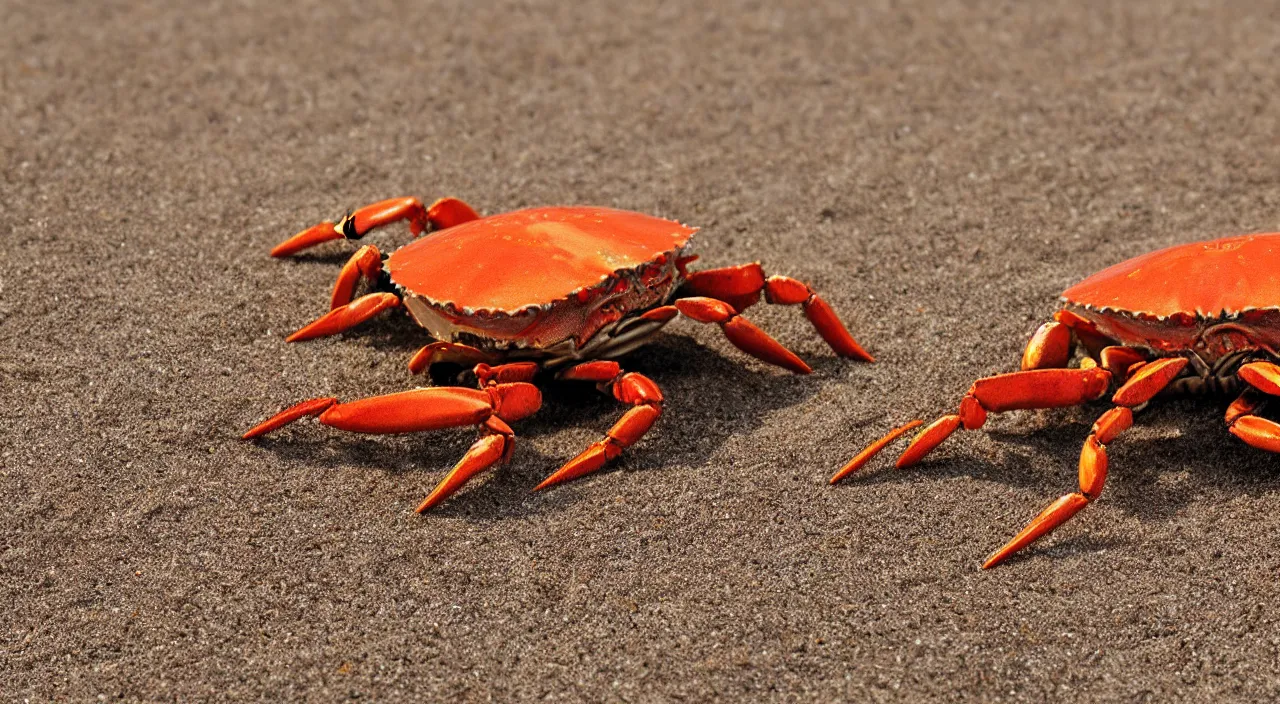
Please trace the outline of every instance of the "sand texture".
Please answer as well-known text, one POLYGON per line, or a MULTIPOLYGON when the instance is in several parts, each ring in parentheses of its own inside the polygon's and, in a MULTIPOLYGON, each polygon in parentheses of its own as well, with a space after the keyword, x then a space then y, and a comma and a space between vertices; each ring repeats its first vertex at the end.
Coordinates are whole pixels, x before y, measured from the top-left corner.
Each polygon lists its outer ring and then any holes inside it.
MULTIPOLYGON (((1216 402, 1177 401, 1151 409, 1111 450, 1111 478, 1102 499, 1044 542, 991 572, 977 566, 1052 499, 1075 487, 1079 446, 1104 406, 993 417, 987 433, 961 433, 918 468, 894 472, 886 460, 834 489, 824 479, 890 425, 951 410, 973 378, 1016 368, 1023 346, 1063 289, 1100 268, 1161 246, 1280 227, 1280 12, 1272 2, 710 2, 514 3, 6 2, 0 13, 0 439, 0 701, 451 699, 593 701, 1255 701, 1280 696, 1280 463, 1228 436, 1216 402), (514 460, 424 518, 411 511, 475 438, 471 430, 394 437, 352 436, 307 421, 252 444, 238 434, 290 402, 323 395, 348 399, 413 387, 405 362, 425 339, 405 316, 389 315, 341 337, 287 345, 283 337, 321 313, 350 244, 334 242, 291 260, 271 260, 266 250, 294 232, 362 204, 398 195, 460 196, 488 214, 543 204, 592 204, 641 211, 700 226, 701 266, 755 261, 813 284, 880 361, 868 366, 835 358, 796 309, 758 305, 749 316, 815 366, 801 378, 743 356, 714 327, 678 322, 625 363, 660 384, 668 401, 660 424, 609 471, 536 495, 530 488, 605 432, 622 410, 586 385, 546 387, 544 412, 520 423, 514 460)), ((370 238, 388 251, 409 238, 399 226, 370 238)))

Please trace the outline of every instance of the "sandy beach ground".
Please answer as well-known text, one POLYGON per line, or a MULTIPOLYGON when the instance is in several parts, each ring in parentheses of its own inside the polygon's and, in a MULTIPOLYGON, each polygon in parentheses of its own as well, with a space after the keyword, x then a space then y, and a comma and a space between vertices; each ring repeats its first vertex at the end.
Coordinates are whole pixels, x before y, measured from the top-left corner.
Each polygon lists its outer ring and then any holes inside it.
MULTIPOLYGON (((1280 9, 1267 2, 392 3, 110 2, 6 3, 0 14, 0 496, 0 698, 6 701, 396 699, 639 701, 775 700, 1256 701, 1280 696, 1276 579, 1280 564, 1280 463, 1227 435, 1218 403, 1182 401, 1154 408, 1114 447, 1105 496, 1055 535, 993 572, 977 566, 1050 500, 1075 487, 1078 448, 1103 406, 993 417, 989 433, 962 433, 920 467, 896 473, 884 462, 834 489, 824 479, 889 425, 950 410, 973 378, 1015 368, 1023 346, 1064 288, 1097 269, 1161 246, 1280 226, 1280 9), (282 338, 323 311, 347 243, 283 262, 265 254, 283 237, 355 206, 398 195, 461 196, 488 214, 540 204, 585 203, 639 210, 702 226, 698 248, 707 266, 753 261, 809 282, 836 307, 879 364, 835 359, 797 310, 759 305, 749 315, 815 366, 798 378, 741 355, 712 327, 678 323, 625 363, 661 384, 668 401, 661 423, 610 470, 543 494, 529 489, 609 428, 621 410, 589 388, 548 387, 544 412, 519 424, 514 461, 424 518, 411 511, 474 438, 470 430, 405 437, 350 436, 307 422, 252 444, 237 436, 291 401, 330 394, 346 399, 412 387, 405 363, 424 337, 405 317, 392 315, 340 337, 289 345, 282 338)), ((409 237, 395 227, 373 239, 388 250, 409 237)))

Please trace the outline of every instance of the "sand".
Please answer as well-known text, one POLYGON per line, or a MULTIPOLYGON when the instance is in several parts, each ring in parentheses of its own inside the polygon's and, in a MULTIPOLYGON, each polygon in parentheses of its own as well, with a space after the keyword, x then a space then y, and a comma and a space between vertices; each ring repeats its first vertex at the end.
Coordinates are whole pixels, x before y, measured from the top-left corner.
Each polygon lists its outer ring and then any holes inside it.
MULTIPOLYGON (((1074 487, 1078 447, 1104 406, 993 417, 989 433, 960 434, 917 469, 893 471, 886 460, 834 489, 824 479, 892 424, 949 411, 973 378, 1015 368, 1022 347, 1065 287, 1099 268, 1163 245, 1280 227, 1280 13, 1273 3, 649 3, 373 3, 5 3, 0 59, 0 495, 0 698, 6 701, 423 699, 614 701, 803 700, 1226 701, 1280 696, 1276 590, 1280 505, 1278 462, 1228 436, 1218 403, 1182 401, 1155 408, 1112 449, 1112 474, 1103 498, 1050 538, 993 572, 977 566, 1049 501, 1074 487), (388 393, 415 385, 404 364, 424 338, 406 318, 392 315, 338 338, 288 345, 283 336, 320 314, 349 244, 335 243, 288 262, 265 256, 273 243, 374 199, 458 195, 489 214, 536 204, 585 203, 639 210, 699 225, 704 265, 753 261, 812 283, 880 361, 871 366, 835 359, 797 310, 759 305, 749 315, 815 366, 800 378, 744 357, 715 328, 681 322, 625 362, 660 383, 668 400, 661 424, 609 471, 539 494, 529 489, 610 427, 621 409, 589 388, 547 387, 545 412, 519 424, 515 460, 424 518, 411 510, 474 438, 470 430, 405 437, 352 436, 306 422, 253 444, 237 438, 252 423, 300 398, 388 393)), ((403 226, 372 237, 388 250, 409 237, 403 226)))

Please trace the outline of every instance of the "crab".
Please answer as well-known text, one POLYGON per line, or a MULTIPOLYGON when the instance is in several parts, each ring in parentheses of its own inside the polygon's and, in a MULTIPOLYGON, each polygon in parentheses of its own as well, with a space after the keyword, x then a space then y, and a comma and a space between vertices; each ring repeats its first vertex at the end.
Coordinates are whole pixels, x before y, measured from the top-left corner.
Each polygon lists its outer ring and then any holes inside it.
MULTIPOLYGON (((916 464, 959 428, 982 428, 988 413, 1073 406, 1100 399, 1114 385, 1110 408, 1095 421, 1080 454, 1078 491, 1065 494, 1047 507, 1018 534, 984 561, 983 568, 993 567, 1066 522, 1101 495, 1108 470, 1107 445, 1132 425, 1135 414, 1157 397, 1213 396, 1231 399, 1224 415, 1228 431, 1252 447, 1280 453, 1280 424, 1257 415, 1267 400, 1280 394, 1280 275, 1280 233, 1244 235, 1175 246, 1124 261, 1090 276, 1061 294, 1062 309, 1036 330, 1024 351, 1020 371, 979 379, 962 398, 956 413, 944 415, 917 433, 895 464, 900 469, 916 464), (1068 368, 1077 346, 1084 349, 1077 368, 1068 368)), ((897 438, 924 423, 917 420, 896 428, 863 450, 829 480, 833 484, 855 472, 897 438)))
POLYGON ((641 374, 625 371, 616 359, 637 348, 678 315, 719 327, 734 346, 763 361, 804 375, 812 371, 806 363, 740 314, 763 296, 770 304, 799 305, 820 336, 841 356, 870 363, 873 359, 855 340, 829 305, 803 282, 784 276, 767 276, 758 262, 691 273, 689 247, 696 228, 645 214, 601 207, 571 206, 537 207, 483 217, 458 198, 442 198, 426 208, 417 197, 384 200, 302 231, 274 248, 271 256, 284 257, 333 239, 357 240, 379 227, 406 220, 417 239, 384 257, 375 245, 360 246, 344 265, 332 290, 330 311, 286 338, 291 342, 338 334, 391 309, 402 308, 434 339, 413 356, 408 365, 413 374, 430 373, 434 365, 459 365, 472 371, 477 387, 435 386, 344 402, 328 397, 298 402, 243 434, 245 439, 258 437, 304 417, 317 416, 320 423, 350 432, 390 434, 475 425, 481 436, 417 508, 421 514, 461 489, 475 475, 511 457, 515 436, 510 424, 537 412, 543 399, 534 379, 545 370, 560 380, 590 382, 629 408, 604 437, 536 485, 536 491, 596 471, 642 437, 662 414, 663 396, 657 384, 641 374), (356 297, 362 283, 370 290, 356 297))

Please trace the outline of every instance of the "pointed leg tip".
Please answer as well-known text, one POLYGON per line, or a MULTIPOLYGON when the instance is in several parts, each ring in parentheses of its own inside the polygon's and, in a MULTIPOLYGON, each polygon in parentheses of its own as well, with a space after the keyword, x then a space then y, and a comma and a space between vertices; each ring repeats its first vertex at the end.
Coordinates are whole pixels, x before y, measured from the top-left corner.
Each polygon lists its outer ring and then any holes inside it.
POLYGON ((988 570, 1000 564, 1005 558, 998 553, 990 556, 985 560, 981 566, 981 570, 988 570))
POLYGON ((415 514, 422 515, 439 503, 440 499, 434 496, 430 496, 422 502, 415 510, 415 514))
POLYGON ((844 348, 837 350, 842 357, 855 361, 867 363, 874 363, 875 359, 872 355, 856 343, 853 343, 844 348))
POLYGON ((285 338, 286 343, 291 343, 309 340, 313 338, 323 336, 323 333, 317 332, 312 329, 315 324, 314 322, 294 332, 285 338))
POLYGON ((533 492, 537 492, 542 491, 553 486, 561 481, 557 476, 558 472, 548 477, 532 489, 533 492))
POLYGON ((324 222, 302 231, 275 246, 271 251, 270 255, 277 258, 289 256, 308 248, 327 241, 343 238, 343 234, 336 229, 332 222, 324 222))
POLYGON ((855 461, 848 464, 843 467, 828 479, 828 485, 834 485, 851 475, 861 468, 863 463, 855 461))

